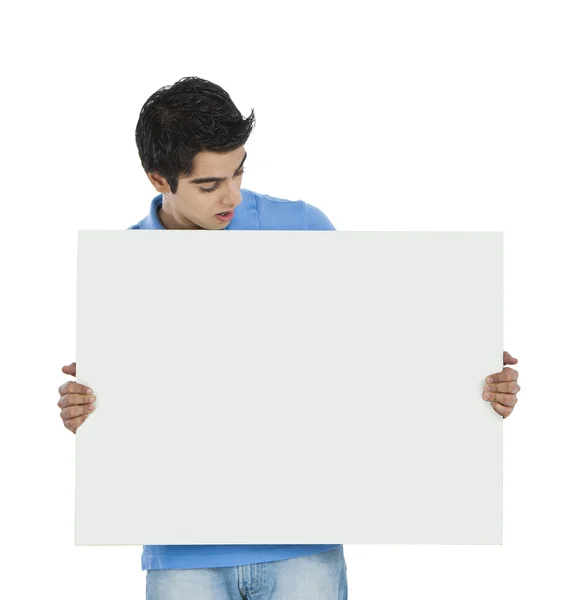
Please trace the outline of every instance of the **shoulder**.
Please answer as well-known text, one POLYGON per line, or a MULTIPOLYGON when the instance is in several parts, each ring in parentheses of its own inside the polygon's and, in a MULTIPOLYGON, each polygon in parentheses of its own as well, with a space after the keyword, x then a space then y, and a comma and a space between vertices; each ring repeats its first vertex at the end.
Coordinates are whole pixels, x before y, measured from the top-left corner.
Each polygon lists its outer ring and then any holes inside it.
POLYGON ((334 225, 322 210, 317 207, 302 200, 291 200, 258 193, 252 191, 261 229, 267 229, 271 228, 278 229, 321 230, 335 230, 334 225))
POLYGON ((310 230, 336 230, 336 229, 330 220, 322 210, 308 203, 305 203, 305 218, 306 224, 305 229, 310 230))

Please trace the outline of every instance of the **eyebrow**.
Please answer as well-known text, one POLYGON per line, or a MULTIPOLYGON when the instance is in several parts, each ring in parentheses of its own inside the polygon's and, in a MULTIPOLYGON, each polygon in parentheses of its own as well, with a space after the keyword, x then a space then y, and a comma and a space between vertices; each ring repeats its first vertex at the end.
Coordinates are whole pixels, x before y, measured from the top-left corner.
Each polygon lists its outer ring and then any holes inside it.
MULTIPOLYGON (((206 177, 202 178, 195 178, 188 183, 198 184, 212 182, 218 182, 223 181, 227 179, 226 177, 218 178, 220 177, 206 177)), ((238 167, 235 172, 239 171, 245 161, 247 157, 247 152, 246 152, 243 159, 238 167)))

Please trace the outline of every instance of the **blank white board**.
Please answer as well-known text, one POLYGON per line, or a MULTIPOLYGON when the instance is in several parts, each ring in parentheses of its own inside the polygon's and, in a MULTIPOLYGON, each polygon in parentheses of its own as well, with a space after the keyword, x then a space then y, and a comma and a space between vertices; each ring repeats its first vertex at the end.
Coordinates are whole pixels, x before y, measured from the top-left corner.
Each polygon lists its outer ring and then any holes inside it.
POLYGON ((502 544, 502 419, 482 397, 485 376, 503 369, 503 232, 199 231, 82 231, 78 238, 77 331, 77 381, 95 389, 97 410, 76 430, 76 545, 231 544, 502 544))

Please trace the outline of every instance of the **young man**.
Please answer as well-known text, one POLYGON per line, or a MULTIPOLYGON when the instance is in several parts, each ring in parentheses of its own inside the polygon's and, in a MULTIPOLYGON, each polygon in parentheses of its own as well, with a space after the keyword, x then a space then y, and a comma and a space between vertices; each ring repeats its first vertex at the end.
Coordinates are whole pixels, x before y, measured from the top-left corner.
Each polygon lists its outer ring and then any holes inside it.
MULTIPOLYGON (((335 230, 334 226, 322 211, 302 201, 288 201, 240 188, 246 154, 244 146, 253 128, 253 112, 245 120, 224 90, 212 83, 192 76, 157 91, 144 104, 136 127, 136 141, 142 165, 149 179, 159 194, 152 200, 149 214, 129 229, 252 230, 335 230)), ((347 600, 346 567, 342 544, 322 545, 190 545, 144 546, 141 569, 147 570, 147 600, 283 600, 347 600)), ((66 428, 74 432, 90 415, 92 408, 92 389, 69 380, 59 388, 61 417, 66 428)), ((517 372, 509 367, 489 377, 483 396, 501 416, 508 417, 517 401, 517 372)), ((76 376, 76 362, 62 368, 65 374, 76 376)), ((504 364, 516 364, 517 360, 504 351, 504 364)))
MULTIPOLYGON (((214 83, 189 76, 153 94, 142 107, 136 129, 136 141, 142 166, 158 194, 151 202, 149 214, 128 229, 248 230, 335 230, 334 226, 322 211, 304 202, 280 199, 241 188, 242 176, 247 155, 244 146, 254 125, 253 111, 245 120, 226 92, 214 83)), ((146 595, 148 600, 211 600, 248 599, 273 600, 285 598, 315 600, 347 600, 346 567, 342 544, 321 545, 179 545, 145 546, 142 555, 142 569, 147 571, 146 595)), ((61 385, 61 416, 66 427, 74 432, 91 413, 90 388, 73 382, 61 385)), ((72 363, 64 372, 76 377, 76 363, 72 363)))

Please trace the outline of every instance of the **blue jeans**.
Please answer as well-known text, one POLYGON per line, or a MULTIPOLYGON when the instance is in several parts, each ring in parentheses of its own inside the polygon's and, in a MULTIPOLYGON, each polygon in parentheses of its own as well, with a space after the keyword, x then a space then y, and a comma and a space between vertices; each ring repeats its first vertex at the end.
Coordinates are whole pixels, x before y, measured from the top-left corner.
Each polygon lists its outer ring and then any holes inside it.
POLYGON ((342 545, 332 550, 295 558, 239 566, 189 569, 161 569, 147 570, 146 581, 146 600, 347 600, 347 572, 342 545))

